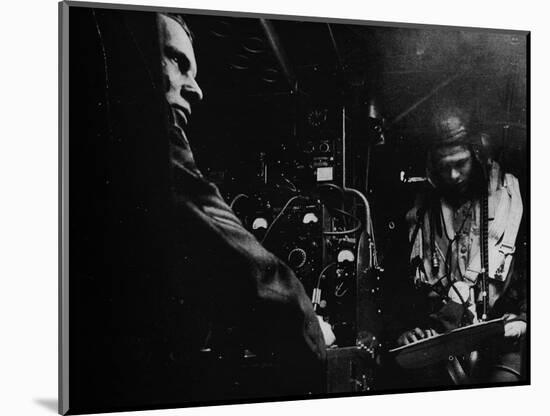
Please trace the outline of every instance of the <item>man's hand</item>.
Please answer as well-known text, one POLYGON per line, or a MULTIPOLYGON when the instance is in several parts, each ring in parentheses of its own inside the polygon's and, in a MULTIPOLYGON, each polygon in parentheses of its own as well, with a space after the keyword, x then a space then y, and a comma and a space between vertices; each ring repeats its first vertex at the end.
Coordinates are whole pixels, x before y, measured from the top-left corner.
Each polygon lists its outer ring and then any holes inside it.
POLYGON ((306 298, 306 302, 304 302, 308 307, 304 308, 303 312, 304 316, 304 332, 302 336, 305 338, 306 343, 309 347, 309 350, 314 353, 317 359, 324 360, 326 357, 326 347, 324 339, 324 334, 322 330, 317 316, 314 311, 308 298, 306 298))
POLYGON ((327 347, 332 345, 335 342, 336 338, 329 323, 325 322, 321 316, 317 315, 317 316, 324 340, 327 347))
POLYGON ((435 330, 431 329, 426 329, 424 330, 417 327, 411 330, 405 332, 398 338, 397 343, 400 347, 426 338, 434 336, 438 334, 435 330))
POLYGON ((505 314, 503 317, 505 318, 504 335, 505 338, 516 338, 518 339, 525 335, 527 326, 526 322, 522 320, 515 320, 519 317, 514 314, 505 314))

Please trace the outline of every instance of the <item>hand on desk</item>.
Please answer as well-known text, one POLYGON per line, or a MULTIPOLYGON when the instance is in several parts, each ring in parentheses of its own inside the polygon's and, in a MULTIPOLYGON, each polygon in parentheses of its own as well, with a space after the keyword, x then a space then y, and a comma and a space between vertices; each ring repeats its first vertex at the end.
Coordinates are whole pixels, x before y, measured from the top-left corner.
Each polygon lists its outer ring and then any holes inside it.
POLYGON ((517 315, 513 314, 506 314, 502 317, 505 318, 504 335, 505 338, 519 338, 525 335, 526 331, 527 324, 524 320, 519 320, 517 315))
POLYGON ((398 338, 397 343, 400 347, 420 340, 434 336, 439 334, 435 330, 431 329, 421 329, 417 327, 411 330, 405 332, 398 338))
POLYGON ((317 316, 324 340, 327 347, 332 345, 335 342, 336 338, 332 330, 332 329, 331 325, 324 321, 322 317, 318 315, 317 316))

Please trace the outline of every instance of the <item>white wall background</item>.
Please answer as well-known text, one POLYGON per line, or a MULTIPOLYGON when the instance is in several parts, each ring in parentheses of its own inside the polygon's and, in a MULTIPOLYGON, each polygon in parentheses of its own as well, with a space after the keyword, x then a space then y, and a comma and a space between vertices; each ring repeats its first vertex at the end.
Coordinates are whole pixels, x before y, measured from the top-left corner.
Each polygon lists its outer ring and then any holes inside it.
MULTIPOLYGON (((2 3, 0 27, 1 98, 0 137, 0 415, 53 415, 57 396, 57 142, 58 138, 57 53, 57 2, 53 0, 12 1, 2 3)), ((284 0, 261 2, 241 0, 134 0, 140 4, 209 9, 320 16, 387 21, 532 30, 532 324, 532 386, 528 387, 380 396, 372 397, 160 411, 141 413, 149 415, 273 415, 306 413, 310 415, 378 414, 475 415, 483 413, 494 415, 547 414, 550 369, 546 352, 550 347, 548 316, 550 277, 546 267, 548 239, 548 161, 550 157, 547 134, 550 66, 548 14, 542 1, 492 1, 470 0, 451 1, 403 0, 365 1, 339 0, 331 2, 284 0)))

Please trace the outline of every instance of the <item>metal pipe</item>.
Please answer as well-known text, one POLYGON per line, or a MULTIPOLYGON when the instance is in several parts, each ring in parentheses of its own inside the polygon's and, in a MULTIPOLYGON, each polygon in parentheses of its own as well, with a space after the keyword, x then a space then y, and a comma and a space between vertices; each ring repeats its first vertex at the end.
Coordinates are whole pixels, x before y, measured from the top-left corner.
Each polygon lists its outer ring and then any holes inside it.
POLYGON ((365 195, 359 191, 353 188, 347 188, 346 183, 346 109, 344 105, 342 108, 342 142, 343 174, 342 183, 344 192, 351 193, 357 196, 362 202, 365 208, 365 229, 370 238, 369 245, 370 243, 370 253, 369 266, 377 268, 378 264, 374 231, 371 214, 370 205, 365 195))

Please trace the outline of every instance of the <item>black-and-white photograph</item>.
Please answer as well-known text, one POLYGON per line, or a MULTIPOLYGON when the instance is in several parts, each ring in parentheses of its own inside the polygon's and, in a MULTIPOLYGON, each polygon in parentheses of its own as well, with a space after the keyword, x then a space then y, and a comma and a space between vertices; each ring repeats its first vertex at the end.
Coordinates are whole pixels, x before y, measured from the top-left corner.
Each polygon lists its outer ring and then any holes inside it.
POLYGON ((529 31, 424 25, 62 2, 60 6, 62 219, 60 412, 73 414, 519 385, 530 384, 529 305, 530 292, 529 31))

